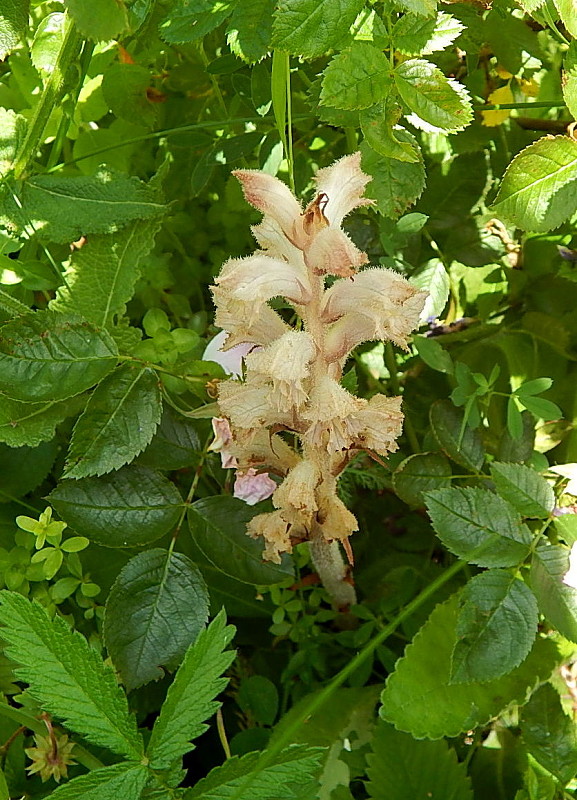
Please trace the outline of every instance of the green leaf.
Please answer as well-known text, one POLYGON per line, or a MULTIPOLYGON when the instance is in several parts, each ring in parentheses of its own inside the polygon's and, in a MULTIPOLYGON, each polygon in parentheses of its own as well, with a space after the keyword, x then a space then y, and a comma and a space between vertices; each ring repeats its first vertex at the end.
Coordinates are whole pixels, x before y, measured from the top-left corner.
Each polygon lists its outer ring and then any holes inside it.
POLYGON ((563 583, 563 579, 569 570, 569 550, 561 545, 552 545, 540 544, 534 552, 531 565, 530 584, 536 596, 540 611, 557 630, 566 638, 573 642, 577 643, 577 590, 563 583))
POLYGON ((537 417, 546 420, 555 420, 563 417, 563 413, 557 405, 546 399, 518 394, 517 396, 520 403, 530 412, 537 417))
POLYGON ((34 402, 61 400, 84 391, 98 382, 113 369, 116 363, 117 351, 115 343, 107 332, 74 315, 62 315, 52 311, 38 311, 32 314, 15 319, 0 327, 0 390, 13 399, 34 402))
POLYGON ((291 559, 285 553, 280 564, 262 561, 262 542, 249 537, 246 532, 246 525, 259 511, 240 500, 229 496, 216 496, 203 498, 193 503, 188 512, 188 520, 193 540, 209 561, 229 576, 245 583, 261 585, 270 585, 285 580, 294 575, 291 559))
POLYGON ((542 393, 550 388, 553 382, 551 378, 538 378, 526 382, 522 384, 516 389, 514 394, 519 397, 524 396, 531 396, 542 393))
POLYGON ((461 605, 457 625, 457 639, 452 656, 451 683, 485 682, 493 680, 510 672, 525 660, 533 645, 537 631, 538 617, 537 603, 533 594, 526 584, 505 570, 495 569, 480 574, 471 579, 464 588, 460 600, 461 605))
POLYGON ((425 16, 430 16, 435 14, 437 8, 437 4, 436 0, 395 0, 395 5, 412 13, 425 16))
POLYGON ((25 37, 28 28, 29 0, 2 0, 2 4, 0 10, 0 60, 4 60, 9 53, 16 48, 25 37))
POLYGON ((18 204, 9 194, 5 197, 2 215, 9 227, 18 230, 28 230, 31 224, 41 239, 62 243, 70 243, 87 234, 115 232, 134 220, 153 219, 165 213, 167 207, 159 201, 157 191, 136 178, 102 170, 94 176, 62 176, 39 175, 24 182, 18 204), (72 206, 75 213, 69 213, 72 206))
POLYGON ((235 757, 229 759, 221 766, 214 769, 184 794, 184 800, 227 800, 234 797, 244 797, 245 793, 240 792, 244 783, 250 779, 250 797, 254 800, 268 800, 279 797, 282 790, 282 800, 300 800, 315 797, 318 786, 317 777, 322 750, 299 745, 294 745, 280 752, 270 764, 262 769, 257 769, 260 752, 250 753, 241 758, 235 757))
POLYGON ((361 128, 367 142, 373 150, 383 156, 411 163, 419 162, 421 157, 418 149, 409 142, 396 139, 394 128, 401 116, 401 110, 394 98, 389 96, 383 103, 379 103, 361 111, 359 116, 361 128))
POLYGON ((546 136, 533 143, 520 152, 508 166, 502 181, 498 194, 492 207, 495 213, 523 229, 537 232, 546 231, 557 227, 573 213, 573 207, 570 199, 575 190, 574 183, 577 179, 577 142, 566 136, 546 136))
MULTIPOLYGON (((15 156, 25 137, 27 128, 27 121, 22 115, 16 114, 13 110, 0 107, 0 175, 4 175, 12 168, 15 156)), ((2 18, 0 15, 0 53, 2 46, 2 18)), ((14 299, 14 303, 19 302, 14 299)))
POLYGON ((573 37, 577 37, 577 15, 574 0, 553 0, 562 22, 568 31, 573 37))
POLYGON ((108 748, 114 752, 139 761, 143 752, 142 740, 136 726, 135 718, 129 713, 126 697, 117 684, 113 670, 105 666, 99 654, 79 632, 70 629, 67 623, 57 615, 51 620, 46 610, 35 601, 31 602, 21 595, 3 590, 0 594, 0 622, 7 655, 20 665, 15 670, 18 679, 28 683, 30 694, 51 714, 61 719, 66 726, 79 733, 91 743, 108 748))
POLYGON ((521 733, 527 749, 537 762, 558 778, 563 786, 577 774, 577 732, 574 721, 565 714, 561 704, 559 694, 548 682, 539 688, 532 696, 528 703, 521 711, 521 733))
POLYGON ((234 627, 226 625, 226 616, 222 611, 190 646, 172 684, 153 729, 147 750, 147 754, 152 769, 168 769, 191 749, 190 742, 202 734, 209 727, 203 722, 215 713, 220 704, 213 699, 227 686, 228 679, 221 676, 235 658, 235 651, 225 650, 235 632, 234 627))
POLYGON ((429 132, 437 132, 454 133, 464 129, 473 118, 473 112, 468 92, 460 83, 446 77, 435 65, 420 59, 410 59, 400 64, 393 73, 395 84, 402 99, 413 114, 408 118, 415 126, 429 132))
POLYGON ((464 764, 458 762, 455 751, 444 741, 418 741, 408 734, 398 731, 392 726, 380 720, 378 724, 372 742, 371 752, 367 756, 369 782, 366 786, 371 800, 414 800, 422 797, 431 800, 473 800, 471 783, 464 764))
POLYGON ((417 738, 439 739, 445 737, 453 737, 486 723, 512 702, 524 703, 528 692, 540 681, 547 680, 556 664, 563 658, 551 640, 538 638, 528 658, 511 673, 488 683, 450 684, 451 658, 456 641, 456 629, 458 614, 458 599, 456 595, 435 609, 396 665, 395 670, 388 679, 382 695, 381 717, 395 725, 397 729, 410 733, 417 738))
MULTIPOLYGON (((362 142, 359 149, 362 156, 362 170, 373 177, 365 192, 366 196, 376 200, 378 210, 383 216, 395 219, 401 215, 420 197, 425 185, 425 171, 422 159, 415 163, 409 163, 390 158, 385 158, 376 153, 366 142, 362 142)), ((398 139, 417 147, 416 138, 406 131, 400 130, 395 132, 398 139)))
POLYGON ((368 42, 354 42, 351 47, 334 57, 325 70, 320 99, 320 104, 340 109, 360 109, 367 108, 385 99, 389 92, 391 84, 391 64, 383 52, 368 42))
POLYGON ((452 359, 449 353, 444 349, 440 343, 433 338, 424 336, 414 336, 412 342, 419 355, 428 366, 437 371, 449 374, 453 374, 454 368, 452 359))
POLYGON ((66 7, 80 33, 84 36, 95 41, 105 41, 118 38, 121 33, 125 31, 128 26, 128 18, 124 0, 66 0, 66 7))
POLYGON ((140 267, 144 258, 152 249, 160 220, 134 221, 115 234, 102 234, 90 236, 82 248, 72 254, 66 275, 67 283, 59 287, 55 299, 51 301, 50 308, 58 311, 79 313, 90 322, 103 327, 111 328, 116 318, 124 312, 124 307, 134 294, 135 285, 140 276, 140 267))
POLYGON ((30 52, 32 62, 37 70, 50 74, 54 69, 57 62, 58 55, 64 38, 66 17, 64 13, 56 12, 46 16, 45 18, 41 20, 36 30, 30 52))
POLYGON ((149 69, 136 64, 124 63, 113 63, 104 72, 101 85, 102 94, 110 110, 116 117, 149 127, 154 124, 157 113, 157 107, 148 99, 147 92, 152 80, 149 69))
POLYGON ((479 472, 483 465, 485 458, 483 443, 479 432, 467 426, 463 427, 464 414, 448 400, 439 400, 434 402, 430 409, 429 415, 432 432, 439 445, 446 455, 454 461, 472 472, 479 472))
POLYGON ((197 462, 202 448, 199 437, 199 429, 198 424, 176 412, 168 404, 164 410, 160 423, 148 447, 138 458, 139 464, 163 471, 169 471, 176 470, 191 466, 197 462))
POLYGON ((515 566, 523 561, 528 554, 531 542, 530 530, 521 523, 520 517, 512 506, 500 497, 488 491, 476 488, 468 487, 436 490, 426 494, 427 508, 434 528, 440 539, 450 551, 472 563, 486 567, 502 567, 515 566))
POLYGON ((172 0, 170 14, 160 23, 160 34, 163 39, 170 44, 180 44, 193 42, 203 37, 222 24, 231 14, 238 0, 172 0))
POLYGON ((44 442, 35 447, 22 446, 18 447, 9 447, 5 444, 0 444, 0 474, 3 478, 0 482, 0 501, 13 497, 22 497, 37 488, 45 479, 53 466, 58 450, 57 442, 44 442))
POLYGON ((522 516, 547 519, 555 506, 555 496, 553 490, 547 481, 533 469, 522 464, 510 464, 498 462, 493 462, 490 467, 492 476, 499 494, 506 500, 513 505, 522 516))
POLYGON ((2 395, 0 399, 0 441, 7 443, 11 447, 15 448, 25 445, 35 447, 42 442, 51 440, 55 434, 56 426, 62 422, 73 410, 67 402, 26 403, 14 400, 2 395))
POLYGON ((263 725, 273 725, 278 712, 279 700, 278 690, 272 681, 261 675, 252 675, 242 680, 238 692, 237 699, 239 706, 244 713, 249 715, 257 722, 263 725))
POLYGON ((341 42, 364 5, 364 0, 279 0, 273 26, 273 46, 289 53, 307 58, 315 58, 323 55, 341 42))
POLYGON ((424 502, 423 493, 433 489, 445 488, 451 485, 452 470, 449 463, 443 454, 433 452, 415 454, 403 460, 395 470, 392 477, 394 490, 401 499, 410 504, 422 506, 424 502))
POLYGON ((395 48, 405 55, 428 55, 436 51, 447 49, 460 34, 464 30, 464 26, 460 21, 449 14, 442 12, 437 15, 436 19, 418 17, 411 14, 406 14, 399 18, 393 27, 392 34, 392 40, 395 48))
POLYGON ((450 278, 444 265, 440 259, 435 258, 429 260, 426 264, 411 275, 410 283, 428 294, 419 320, 424 321, 430 318, 441 318, 449 297, 450 287, 450 278))
POLYGON ((563 96, 568 109, 573 118, 577 118, 577 41, 572 41, 565 55, 563 66, 564 70, 562 77, 563 96))
POLYGON ((88 537, 91 541, 110 547, 131 547, 150 544, 168 532, 177 524, 182 508, 182 499, 174 485, 160 474, 141 466, 131 465, 113 473, 100 477, 91 477, 61 482, 51 493, 49 499, 60 516, 77 533, 88 537))
POLYGON ((124 762, 91 771, 87 774, 77 777, 51 791, 50 798, 56 800, 110 800, 114 798, 125 800, 139 800, 143 790, 149 778, 149 772, 145 766, 131 762, 124 762))
POLYGON ((522 413, 518 407, 517 403, 514 396, 509 396, 507 403, 507 431, 512 439, 517 440, 523 436, 524 426, 522 413))
POLYGON ((162 415, 162 399, 157 376, 153 370, 124 364, 102 381, 92 395, 84 411, 75 425, 65 467, 64 478, 79 478, 111 472, 131 462, 150 443, 162 415))
POLYGON ((271 47, 273 13, 274 9, 274 0, 243 0, 234 9, 227 28, 227 40, 232 52, 240 58, 249 63, 256 63, 266 56, 271 47))
POLYGON ((203 578, 197 567, 183 554, 161 549, 154 549, 137 554, 122 570, 108 595, 104 624, 104 637, 107 649, 128 691, 163 676, 162 666, 173 669, 179 664, 187 649, 195 640, 207 622, 209 598, 203 578))

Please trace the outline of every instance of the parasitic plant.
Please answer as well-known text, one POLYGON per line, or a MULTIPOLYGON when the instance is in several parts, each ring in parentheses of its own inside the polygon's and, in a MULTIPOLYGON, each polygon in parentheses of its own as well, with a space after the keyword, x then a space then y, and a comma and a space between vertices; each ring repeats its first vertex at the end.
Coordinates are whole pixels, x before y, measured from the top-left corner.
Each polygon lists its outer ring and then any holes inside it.
POLYGON ((224 350, 244 342, 255 346, 245 358, 245 378, 227 380, 219 384, 218 404, 222 415, 220 434, 212 448, 225 450, 239 476, 268 472, 283 478, 271 497, 275 511, 255 516, 248 525, 247 534, 264 539, 264 558, 279 562, 282 552, 290 552, 295 543, 308 541, 314 566, 337 607, 346 607, 356 599, 340 550, 341 544, 353 563, 348 537, 358 529, 357 521, 337 495, 337 480, 348 462, 360 449, 383 455, 395 450, 402 425, 401 398, 378 394, 367 400, 354 396, 341 385, 342 369, 352 349, 368 340, 388 340, 405 349, 408 336, 417 324, 426 296, 396 272, 383 268, 360 269, 368 260, 340 227, 345 216, 357 207, 373 203, 362 195, 370 178, 360 169, 360 153, 346 156, 316 175, 316 196, 304 210, 285 184, 265 172, 238 169, 234 174, 241 182, 246 200, 265 215, 253 231, 260 249, 247 258, 227 260, 213 286, 217 325, 229 333, 224 350), (268 303, 279 296, 295 309, 297 323, 291 327, 268 303))

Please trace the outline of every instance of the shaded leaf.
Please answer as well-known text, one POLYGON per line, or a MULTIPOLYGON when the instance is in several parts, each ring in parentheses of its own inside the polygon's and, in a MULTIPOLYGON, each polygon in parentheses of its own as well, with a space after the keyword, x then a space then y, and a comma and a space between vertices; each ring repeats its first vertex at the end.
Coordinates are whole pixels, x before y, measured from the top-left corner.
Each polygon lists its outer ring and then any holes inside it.
POLYGON ((51 441, 42 443, 34 447, 25 446, 17 447, 10 447, 5 444, 0 444, 0 474, 2 478, 0 484, 0 498, 7 499, 11 497, 22 497, 35 489, 45 480, 51 469, 58 452, 57 442, 51 441))
POLYGON ((307 58, 319 57, 338 44, 346 34, 364 5, 364 0, 280 0, 276 10, 273 28, 273 45, 278 49, 307 58))
POLYGON ((528 693, 539 680, 547 680, 555 666, 562 658, 552 640, 538 638, 528 658, 518 667, 507 675, 487 683, 450 684, 451 656, 456 640, 456 629, 458 613, 458 598, 454 597, 436 608, 397 663, 394 671, 388 679, 382 695, 381 717, 395 725, 397 729, 410 733, 417 738, 437 739, 457 736, 461 733, 486 723, 512 702, 524 703, 528 693))
POLYGON ((562 707, 559 695, 549 683, 537 689, 521 712, 521 733, 525 744, 530 754, 546 769, 554 775, 564 784, 573 778, 577 772, 577 731, 574 721, 567 716, 562 707))
POLYGON ((183 554, 161 549, 154 549, 137 554, 122 570, 108 595, 104 624, 104 637, 107 649, 128 691, 163 676, 162 665, 174 670, 207 622, 209 598, 203 578, 197 567, 183 554))
POLYGON ((0 10, 0 60, 3 60, 12 50, 16 48, 25 37, 28 26, 29 0, 3 0, 0 10))
POLYGON ((274 0, 243 0, 234 9, 227 28, 227 40, 233 53, 249 63, 257 62, 264 58, 271 47, 272 27, 274 4, 274 0))
POLYGON ((577 643, 577 590, 563 583, 563 579, 569 570, 569 550, 563 546, 541 544, 535 549, 531 565, 530 583, 537 599, 540 611, 555 628, 566 638, 577 643))
POLYGON ((432 452, 415 454, 402 461, 393 473, 393 487, 398 496, 407 503, 423 505, 424 501, 423 493, 433 489, 445 488, 451 485, 452 470, 448 461, 443 454, 432 452))
POLYGON ((42 442, 51 440, 55 434, 56 426, 62 422, 73 410, 68 402, 62 401, 58 402, 52 401, 40 403, 27 403, 11 399, 5 396, 0 396, 0 441, 5 442, 11 447, 16 448, 24 445, 35 447, 42 442))
MULTIPOLYGON (((368 184, 365 195, 376 200, 378 210, 383 216, 395 219, 405 212, 420 196, 425 185, 425 169, 421 159, 415 163, 409 163, 381 156, 374 151, 366 142, 362 142, 359 149, 362 156, 362 170, 372 176, 372 181, 368 184)), ((400 130, 395 132, 398 140, 417 147, 416 138, 406 131, 400 130)))
POLYGON ((454 368, 452 359, 449 353, 444 349, 440 343, 433 338, 422 336, 414 336, 412 342, 419 355, 428 366, 437 371, 443 372, 447 374, 453 374, 454 368))
POLYGON ((0 390, 16 400, 33 401, 54 401, 73 396, 93 386, 112 370, 116 363, 117 350, 114 342, 107 332, 74 315, 62 315, 52 311, 39 311, 13 320, 0 327, 0 390))
POLYGON ((436 0, 396 0, 396 5, 413 13, 419 15, 430 16, 435 13, 437 6, 436 0))
POLYGON ((131 465, 113 473, 99 477, 90 477, 61 482, 52 492, 49 497, 51 503, 61 517, 78 533, 97 543, 110 547, 131 547, 149 544, 168 532, 177 524, 182 508, 182 498, 173 484, 160 474, 141 466, 131 465))
POLYGON ((499 494, 516 508, 523 516, 547 519, 555 506, 555 496, 553 490, 547 481, 533 469, 522 464, 493 462, 490 467, 492 476, 499 494))
POLYGON ((116 117, 147 126, 153 125, 157 111, 156 106, 148 99, 147 90, 150 86, 152 78, 150 72, 147 68, 131 63, 114 63, 105 70, 102 78, 101 89, 103 97, 109 108, 116 117))
POLYGON ((128 17, 124 0, 91 0, 87 2, 83 0, 66 0, 66 8, 73 19, 79 31, 88 38, 97 41, 105 41, 117 38, 128 26, 128 17))
POLYGON ((420 161, 420 151, 408 141, 402 141, 395 136, 395 127, 402 113, 394 97, 389 96, 384 101, 361 111, 359 117, 363 134, 367 142, 374 151, 386 157, 412 163, 420 161))
POLYGON ((168 471, 180 469, 193 465, 198 459, 202 447, 199 437, 199 424, 179 414, 167 405, 164 410, 160 423, 148 447, 138 458, 138 463, 163 471, 168 471))
POLYGON ((132 461, 151 441, 162 415, 162 400, 156 372, 147 368, 135 368, 129 364, 124 364, 102 381, 92 395, 83 413, 74 427, 63 478, 80 478, 92 475, 100 475, 117 469, 132 461))
POLYGON ((205 36, 224 22, 231 14, 238 0, 175 0, 171 3, 169 15, 160 23, 160 35, 167 42, 171 44, 181 44, 195 41, 205 36))
POLYGON ((79 632, 70 629, 67 623, 57 614, 52 620, 43 607, 18 594, 4 590, 0 594, 0 621, 3 626, 2 637, 6 644, 6 653, 18 664, 15 673, 19 679, 28 683, 31 695, 50 713, 63 720, 64 724, 82 735, 91 743, 106 747, 117 753, 139 761, 143 751, 142 740, 136 726, 135 718, 129 713, 126 697, 118 685, 113 670, 105 666, 100 656, 79 632))
POLYGON ((432 431, 442 450, 454 461, 469 470, 476 472, 480 471, 485 459, 485 455, 482 440, 479 431, 466 426, 462 435, 463 421, 463 413, 448 400, 438 400, 431 406, 429 415, 432 431))

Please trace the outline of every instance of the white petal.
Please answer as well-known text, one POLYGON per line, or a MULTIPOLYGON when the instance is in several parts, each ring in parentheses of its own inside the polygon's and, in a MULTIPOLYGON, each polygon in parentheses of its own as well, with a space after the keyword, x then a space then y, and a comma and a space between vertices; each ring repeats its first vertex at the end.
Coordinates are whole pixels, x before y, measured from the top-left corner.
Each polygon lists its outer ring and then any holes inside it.
POLYGON ((256 170, 236 170, 232 172, 241 183, 246 200, 257 209, 276 220, 286 235, 292 236, 295 224, 299 219, 302 210, 300 205, 286 185, 278 179, 266 173, 256 170))
POLYGON ((359 250, 345 233, 340 228, 328 227, 319 231, 314 237, 311 243, 305 250, 306 261, 313 269, 316 274, 329 274, 344 277, 349 277, 354 274, 355 269, 367 263, 368 259, 365 253, 359 250))
POLYGON ((324 213, 331 225, 340 227, 343 218, 355 208, 360 206, 373 204, 372 200, 363 198, 364 190, 371 177, 362 172, 360 165, 361 159, 360 151, 353 154, 345 156, 327 168, 321 170, 316 174, 317 193, 326 195, 328 201, 324 207, 324 213))
POLYGON ((201 360, 208 361, 212 361, 220 364, 226 373, 239 378, 242 374, 242 361, 247 354, 254 350, 255 346, 253 343, 245 343, 234 346, 226 350, 222 350, 229 335, 228 331, 222 330, 207 344, 201 360))

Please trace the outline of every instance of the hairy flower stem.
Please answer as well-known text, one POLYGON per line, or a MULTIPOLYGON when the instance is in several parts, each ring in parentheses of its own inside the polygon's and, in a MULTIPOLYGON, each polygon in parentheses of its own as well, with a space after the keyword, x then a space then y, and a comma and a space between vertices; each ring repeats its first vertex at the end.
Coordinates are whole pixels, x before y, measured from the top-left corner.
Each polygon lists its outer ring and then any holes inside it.
POLYGON ((357 602, 354 586, 347 578, 347 569, 341 554, 340 548, 337 541, 328 542, 321 536, 316 536, 309 541, 309 550, 314 567, 330 597, 333 604, 336 608, 345 608, 357 602))

